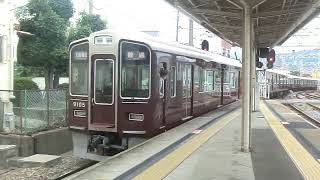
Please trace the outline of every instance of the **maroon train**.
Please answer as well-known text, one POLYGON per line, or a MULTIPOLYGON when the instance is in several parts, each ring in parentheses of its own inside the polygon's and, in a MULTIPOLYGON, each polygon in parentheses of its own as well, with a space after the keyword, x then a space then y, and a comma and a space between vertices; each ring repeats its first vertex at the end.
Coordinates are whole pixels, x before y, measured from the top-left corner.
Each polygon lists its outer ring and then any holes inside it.
POLYGON ((70 46, 70 92, 69 115, 69 126, 72 132, 74 149, 74 153, 78 156, 98 160, 101 155, 111 155, 139 143, 139 140, 151 137, 177 125, 189 119, 231 102, 236 101, 239 97, 239 86, 241 65, 238 61, 183 45, 163 42, 146 35, 122 33, 105 30, 93 33, 87 38, 73 42, 70 46))

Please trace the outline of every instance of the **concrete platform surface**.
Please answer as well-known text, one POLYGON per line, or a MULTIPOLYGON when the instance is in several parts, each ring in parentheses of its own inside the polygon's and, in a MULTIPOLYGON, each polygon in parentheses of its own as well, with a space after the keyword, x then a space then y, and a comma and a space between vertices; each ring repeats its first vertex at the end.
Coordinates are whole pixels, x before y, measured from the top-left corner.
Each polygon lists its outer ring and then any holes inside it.
POLYGON ((15 149, 16 147, 16 145, 0 145, 0 152, 7 151, 5 150, 15 149))
MULTIPOLYGON (((304 120, 304 117, 301 116, 300 113, 290 109, 291 108, 281 103, 286 103, 286 101, 270 100, 266 101, 266 102, 269 106, 269 107, 278 117, 282 122, 286 122, 289 123, 285 125, 286 129, 288 129, 291 133, 304 147, 315 159, 320 159, 320 129, 312 125, 304 120)), ((293 102, 306 102, 304 101, 300 101, 296 100, 293 102)), ((319 100, 312 100, 314 103, 315 101, 319 103, 319 100)))
POLYGON ((7 165, 7 159, 14 157, 18 155, 18 150, 16 146, 17 145, 0 145, 0 167, 6 167, 7 165))
POLYGON ((239 107, 240 102, 236 102, 236 103, 226 106, 193 119, 177 127, 159 135, 132 149, 128 150, 113 157, 105 160, 97 164, 64 179, 84 180, 89 179, 130 179, 139 173, 144 169, 148 167, 176 148, 176 146, 180 144, 190 137, 193 131, 198 128, 205 125, 218 117, 235 108, 239 107))
POLYGON ((21 167, 32 167, 45 166, 49 166, 53 165, 58 162, 61 161, 61 156, 50 155, 42 154, 36 154, 34 155, 20 159, 18 161, 18 166, 21 167))
MULTIPOLYGON (((269 115, 267 120, 262 113, 258 112, 253 113, 251 126, 252 130, 251 143, 252 151, 248 153, 241 152, 241 117, 239 112, 232 112, 225 116, 218 116, 222 111, 214 113, 210 113, 194 119, 149 140, 143 144, 131 150, 122 153, 73 175, 64 179, 154 179, 182 179, 186 180, 197 179, 215 179, 250 180, 254 179, 263 180, 277 179, 286 180, 300 180, 305 178, 301 173, 301 169, 297 168, 297 164, 288 151, 293 150, 297 142, 291 144, 291 149, 287 149, 283 144, 284 138, 278 135, 275 129, 270 123, 269 115), (214 118, 219 119, 205 126, 203 126, 214 118)), ((289 113, 286 109, 279 104, 276 105, 284 112, 289 113)), ((308 154, 306 151, 299 152, 301 156, 308 154)), ((285 126, 278 122, 279 126, 285 126)))
POLYGON ((14 157, 7 159, 7 167, 18 167, 18 160, 19 160, 25 157, 14 156, 16 157, 14 157))
POLYGON ((181 179, 185 180, 202 179, 209 179, 226 180, 230 179, 239 180, 255 180, 251 157, 250 153, 244 153, 240 151, 240 119, 237 118, 233 120, 226 126, 187 158, 173 171, 164 179, 168 180, 172 180, 181 179))

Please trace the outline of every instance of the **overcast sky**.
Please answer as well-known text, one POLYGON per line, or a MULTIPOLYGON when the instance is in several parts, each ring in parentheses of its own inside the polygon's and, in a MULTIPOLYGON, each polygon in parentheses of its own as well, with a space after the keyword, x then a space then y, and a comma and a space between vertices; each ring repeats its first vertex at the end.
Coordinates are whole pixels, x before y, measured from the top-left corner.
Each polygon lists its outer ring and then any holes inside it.
MULTIPOLYGON (((100 14, 102 18, 107 20, 110 28, 114 27, 140 31, 145 30, 155 30, 160 32, 160 36, 173 42, 175 39, 177 10, 163 0, 93 0, 94 4, 94 13, 100 14)), ((297 51, 305 49, 311 49, 320 48, 320 18, 315 18, 301 30, 296 33, 296 34, 283 44, 283 47, 276 47, 277 52, 290 52, 293 50, 297 51)), ((182 15, 180 18, 180 27, 181 25, 179 42, 187 43, 188 39, 188 17, 182 15)), ((87 0, 73 0, 76 12, 76 14, 84 10, 88 11, 88 4, 87 0)), ((194 24, 195 31, 194 36, 199 36, 204 30, 201 26, 194 24)), ((18 0, 19 5, 24 4, 29 0, 18 0)))

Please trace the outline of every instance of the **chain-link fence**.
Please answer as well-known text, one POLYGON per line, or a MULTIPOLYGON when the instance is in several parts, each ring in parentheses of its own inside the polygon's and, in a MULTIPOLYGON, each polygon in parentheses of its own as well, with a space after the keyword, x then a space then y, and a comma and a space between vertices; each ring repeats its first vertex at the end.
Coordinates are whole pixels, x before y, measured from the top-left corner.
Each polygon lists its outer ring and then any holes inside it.
POLYGON ((20 134, 30 134, 32 133, 50 129, 66 126, 67 122, 67 91, 65 90, 20 90, 12 91, 4 90, 0 90, 0 97, 8 96, 10 100, 4 109, 1 115, 3 120, 0 125, 0 129, 2 132, 20 134))

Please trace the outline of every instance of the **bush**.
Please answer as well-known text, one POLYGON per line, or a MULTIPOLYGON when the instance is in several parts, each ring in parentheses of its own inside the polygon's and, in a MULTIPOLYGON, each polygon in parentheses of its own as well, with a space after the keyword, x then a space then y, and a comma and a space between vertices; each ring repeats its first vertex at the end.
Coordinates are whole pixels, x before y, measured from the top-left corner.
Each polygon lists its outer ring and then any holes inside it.
POLYGON ((57 87, 57 89, 61 89, 65 90, 69 88, 69 84, 67 83, 61 83, 63 84, 59 84, 57 87))
POLYGON ((34 82, 33 82, 31 78, 23 77, 19 77, 21 78, 15 78, 14 83, 14 90, 39 90, 39 89, 38 85, 34 82))
MULTIPOLYGON (((14 94, 15 98, 12 100, 13 104, 15 107, 19 107, 23 103, 23 99, 20 99, 25 96, 25 93, 21 90, 39 90, 39 88, 37 84, 30 79, 32 78, 22 77, 18 77, 14 79, 14 94), (19 91, 20 90, 22 91, 19 91)), ((41 94, 40 92, 36 92, 39 93, 40 96, 41 94)))

